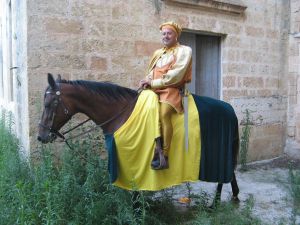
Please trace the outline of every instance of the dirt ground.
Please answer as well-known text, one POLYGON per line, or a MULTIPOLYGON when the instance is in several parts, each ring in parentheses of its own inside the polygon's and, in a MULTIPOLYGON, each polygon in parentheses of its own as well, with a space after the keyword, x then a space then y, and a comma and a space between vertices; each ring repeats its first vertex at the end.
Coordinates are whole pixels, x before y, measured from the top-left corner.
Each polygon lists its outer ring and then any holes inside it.
MULTIPOLYGON (((271 160, 262 161, 250 164, 247 171, 241 172, 238 167, 236 172, 237 180, 240 190, 239 198, 241 208, 249 197, 253 197, 254 203, 253 214, 262 220, 263 224, 292 224, 292 213, 293 205, 289 189, 290 187, 289 180, 289 168, 300 169, 300 159, 296 159, 285 155, 284 156, 271 160)), ((203 182, 198 182, 196 183, 191 183, 192 193, 198 194, 203 192, 209 195, 209 199, 213 199, 216 188, 216 184, 203 182)), ((230 201, 232 193, 230 184, 225 184, 223 188, 221 201, 230 201)), ((183 185, 176 189, 176 198, 187 196, 187 190, 186 185, 183 185)), ((296 215, 296 225, 300 225, 300 215, 296 215)))

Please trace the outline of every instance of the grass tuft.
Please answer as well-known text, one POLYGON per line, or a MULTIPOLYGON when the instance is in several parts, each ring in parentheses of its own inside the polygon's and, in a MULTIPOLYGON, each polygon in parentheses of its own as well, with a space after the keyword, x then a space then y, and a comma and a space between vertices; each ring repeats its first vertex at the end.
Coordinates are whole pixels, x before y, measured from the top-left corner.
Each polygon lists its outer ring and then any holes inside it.
POLYGON ((17 139, 5 125, 11 122, 9 116, 4 120, 0 120, 0 218, 1 224, 8 225, 12 224, 19 225, 40 225, 44 224, 59 225, 97 225, 102 224, 106 225, 125 224, 135 225, 192 224, 259 224, 258 220, 250 216, 253 204, 250 200, 242 210, 236 209, 232 204, 223 204, 213 211, 202 206, 207 204, 207 196, 191 194, 189 185, 187 188, 191 197, 199 200, 199 207, 192 206, 185 210, 181 210, 174 203, 174 192, 164 191, 160 198, 155 198, 154 192, 130 192, 115 187, 109 183, 109 176, 107 172, 107 161, 99 156, 99 151, 104 149, 101 144, 96 145, 92 137, 70 143, 75 150, 71 152, 68 148, 62 149, 59 156, 52 145, 44 145, 34 151, 39 153, 38 161, 25 160, 19 153, 20 146, 17 139))
POLYGON ((250 113, 248 109, 246 109, 245 113, 245 117, 243 121, 242 122, 243 125, 241 138, 240 145, 240 157, 241 171, 246 171, 247 169, 248 150, 249 148, 249 141, 251 133, 251 126, 253 123, 250 119, 250 113))

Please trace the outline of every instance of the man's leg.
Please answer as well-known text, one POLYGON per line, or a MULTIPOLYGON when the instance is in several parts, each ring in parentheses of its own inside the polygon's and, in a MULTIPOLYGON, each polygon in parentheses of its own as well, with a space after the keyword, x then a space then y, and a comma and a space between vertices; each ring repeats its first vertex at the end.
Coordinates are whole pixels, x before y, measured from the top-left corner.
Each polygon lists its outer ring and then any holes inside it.
POLYGON ((155 159, 152 161, 151 165, 153 169, 167 169, 168 167, 168 155, 172 139, 173 133, 173 125, 172 127, 171 117, 173 113, 176 113, 175 109, 170 105, 166 103, 160 103, 160 111, 159 109, 160 115, 160 121, 163 146, 163 156, 161 153, 157 152, 155 159))
POLYGON ((161 103, 160 106, 160 113, 161 129, 163 140, 163 151, 165 156, 168 156, 172 139, 173 133, 173 128, 172 124, 171 119, 172 114, 176 113, 175 109, 170 105, 166 103, 161 103))

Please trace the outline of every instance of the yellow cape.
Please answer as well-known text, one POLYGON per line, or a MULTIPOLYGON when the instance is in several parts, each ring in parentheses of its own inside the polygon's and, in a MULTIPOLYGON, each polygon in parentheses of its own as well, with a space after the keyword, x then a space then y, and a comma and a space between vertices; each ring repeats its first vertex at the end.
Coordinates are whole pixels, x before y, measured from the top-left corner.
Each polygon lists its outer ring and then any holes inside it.
POLYGON ((177 114, 172 117, 172 121, 174 130, 169 157, 169 169, 163 170, 151 170, 151 161, 153 157, 155 145, 154 139, 160 136, 159 121, 159 104, 157 95, 152 90, 145 90, 140 95, 136 105, 130 117, 121 128, 116 131, 114 135, 117 150, 118 164, 118 175, 117 179, 113 184, 119 187, 130 190, 145 190, 156 191, 186 182, 195 181, 199 181, 200 157, 201 152, 200 133, 200 126, 198 112, 192 96, 189 96, 189 115, 188 119, 189 129, 189 149, 185 152, 184 127, 184 114, 177 114))

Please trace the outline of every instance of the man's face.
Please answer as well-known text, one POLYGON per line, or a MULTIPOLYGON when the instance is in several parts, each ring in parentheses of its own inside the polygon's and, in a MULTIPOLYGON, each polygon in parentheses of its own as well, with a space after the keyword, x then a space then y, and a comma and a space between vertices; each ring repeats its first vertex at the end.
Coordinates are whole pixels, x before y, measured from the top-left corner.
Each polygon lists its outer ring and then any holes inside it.
POLYGON ((165 46, 169 48, 170 47, 174 46, 177 42, 177 35, 175 31, 169 28, 163 28, 161 32, 162 34, 162 41, 165 46))

